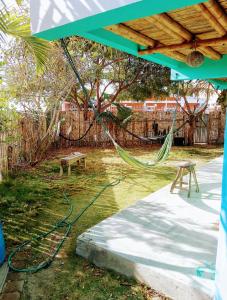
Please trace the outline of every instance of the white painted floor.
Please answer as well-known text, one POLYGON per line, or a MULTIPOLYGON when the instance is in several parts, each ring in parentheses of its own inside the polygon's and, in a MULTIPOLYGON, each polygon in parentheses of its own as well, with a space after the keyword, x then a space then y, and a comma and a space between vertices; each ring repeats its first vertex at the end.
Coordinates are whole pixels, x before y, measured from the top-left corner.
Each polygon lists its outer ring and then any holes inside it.
POLYGON ((88 259, 98 266, 112 269, 125 275, 131 276, 174 299, 179 300, 195 300, 212 299, 214 292, 214 280, 203 278, 210 276, 209 271, 202 277, 197 276, 197 269, 207 263, 212 268, 215 262, 218 232, 217 228, 214 224, 219 218, 221 192, 222 162, 224 158, 220 157, 201 167, 197 172, 200 189, 200 193, 192 192, 191 198, 187 198, 187 191, 171 193, 169 185, 161 189, 142 200, 96 225, 78 237, 76 250, 78 254, 88 259))

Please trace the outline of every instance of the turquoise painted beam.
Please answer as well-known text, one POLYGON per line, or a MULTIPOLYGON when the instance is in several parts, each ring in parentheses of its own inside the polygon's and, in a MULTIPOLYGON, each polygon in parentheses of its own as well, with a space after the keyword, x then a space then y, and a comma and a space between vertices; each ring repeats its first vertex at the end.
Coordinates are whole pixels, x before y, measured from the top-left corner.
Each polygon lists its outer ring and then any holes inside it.
POLYGON ((221 209, 219 229, 219 236, 217 253, 216 268, 216 276, 215 280, 216 286, 216 291, 215 300, 227 300, 227 289, 226 285, 227 279, 227 113, 226 115, 226 122, 225 131, 224 144, 225 142, 224 149, 223 169, 222 186, 222 198, 221 209))
POLYGON ((216 89, 223 90, 227 90, 227 83, 226 81, 216 80, 209 80, 209 82, 213 84, 216 89))
MULTIPOLYGON (((106 26, 135 19, 162 13, 184 7, 194 5, 199 3, 209 1, 207 0, 173 0, 169 1, 163 0, 143 0, 111 10, 91 16, 72 22, 67 22, 67 18, 65 24, 60 26, 56 23, 51 22, 51 17, 54 18, 50 14, 54 13, 47 10, 46 15, 48 16, 50 24, 50 29, 39 32, 33 32, 33 35, 40 37, 47 40, 56 40, 61 38, 80 34, 102 28, 106 27, 106 26)), ((39 22, 45 22, 39 17, 40 12, 36 7, 37 3, 30 1, 31 8, 32 12, 31 17, 32 24, 37 22, 37 18, 39 22)), ((61 18, 64 18, 64 14, 62 14, 61 18)), ((62 12, 58 12, 59 14, 62 12)))
MULTIPOLYGON (((191 78, 175 70, 171 69, 171 80, 176 80, 174 81, 183 80, 191 80, 191 78)), ((227 89, 227 82, 225 81, 220 80, 216 79, 210 80, 208 78, 207 82, 208 81, 213 84, 213 85, 216 89, 223 90, 227 89)), ((192 78, 193 79, 200 79, 198 78, 192 78)), ((221 77, 220 75, 219 78, 221 77)))
POLYGON ((227 55, 223 55, 222 59, 218 60, 212 60, 206 57, 204 63, 201 67, 193 68, 184 63, 179 63, 176 68, 173 69, 177 72, 171 74, 171 79, 174 80, 195 79, 202 79, 227 77, 227 55), (176 73, 178 74, 176 79, 176 73))
MULTIPOLYGON (((114 48, 119 50, 133 55, 139 57, 144 58, 144 56, 142 56, 138 55, 138 48, 139 46, 135 43, 131 41, 126 39, 121 36, 104 29, 99 29, 90 32, 81 34, 81 36, 85 37, 86 38, 97 42, 114 48)), ((177 68, 180 63, 180 62, 173 59, 165 55, 156 53, 151 55, 146 55, 146 60, 155 62, 156 63, 161 64, 170 68, 177 68)))

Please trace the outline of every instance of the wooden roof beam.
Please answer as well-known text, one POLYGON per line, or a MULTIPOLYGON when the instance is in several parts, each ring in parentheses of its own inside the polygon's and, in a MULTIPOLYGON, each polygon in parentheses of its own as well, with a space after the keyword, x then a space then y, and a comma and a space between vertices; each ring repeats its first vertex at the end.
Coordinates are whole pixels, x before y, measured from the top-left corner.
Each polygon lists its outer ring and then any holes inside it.
MULTIPOLYGON (((148 46, 153 47, 153 46, 158 43, 154 40, 144 35, 129 27, 124 24, 115 24, 117 25, 113 25, 106 27, 106 29, 111 31, 124 37, 133 41, 142 46, 148 46)), ((162 53, 181 61, 185 61, 186 60, 186 56, 183 54, 176 51, 172 51, 172 53, 168 53, 169 51, 167 50, 162 53)), ((159 46, 162 46, 161 42, 160 44, 159 42, 159 46)))
POLYGON ((198 39, 205 40, 203 39, 208 39, 217 37, 217 35, 216 31, 212 31, 214 30, 202 33, 196 34, 196 38, 198 39))
POLYGON ((125 25, 120 23, 120 24, 113 25, 106 27, 106 29, 111 31, 137 43, 138 44, 142 46, 148 46, 153 47, 156 43, 156 41, 140 33, 125 25))
POLYGON ((183 54, 177 51, 167 51, 169 50, 161 52, 167 56, 171 57, 177 60, 185 62, 186 60, 186 56, 183 54))
MULTIPOLYGON (((138 52, 140 56, 141 55, 144 55, 156 53, 160 52, 161 53, 164 51, 177 51, 181 49, 193 48, 194 46, 194 42, 192 41, 188 42, 186 42, 179 44, 163 46, 154 47, 153 49, 142 50, 138 52)), ((224 35, 226 36, 220 38, 216 38, 204 40, 197 40, 196 43, 197 47, 200 47, 219 46, 227 43, 227 35, 224 35)))
POLYGON ((224 28, 226 31, 227 29, 227 15, 225 11, 219 3, 215 0, 209 0, 209 1, 204 3, 204 4, 206 7, 213 15, 224 28))
POLYGON ((212 59, 217 60, 221 59, 222 57, 222 55, 211 47, 209 46, 205 46, 207 47, 199 47, 199 51, 205 55, 206 56, 212 59))
MULTIPOLYGON (((194 39, 194 38, 193 34, 186 29, 180 24, 178 23, 169 16, 164 13, 153 17, 156 22, 155 21, 155 26, 159 27, 161 29, 165 32, 169 34, 174 38, 180 38, 184 40, 182 41, 190 41, 194 39)), ((221 59, 222 55, 210 47, 201 47, 203 48, 199 49, 205 56, 207 56, 212 59, 216 60, 221 59)))
POLYGON ((202 3, 195 6, 196 8, 210 24, 214 30, 222 36, 224 36, 226 34, 226 30, 225 29, 214 16, 207 8, 204 4, 203 5, 202 3))

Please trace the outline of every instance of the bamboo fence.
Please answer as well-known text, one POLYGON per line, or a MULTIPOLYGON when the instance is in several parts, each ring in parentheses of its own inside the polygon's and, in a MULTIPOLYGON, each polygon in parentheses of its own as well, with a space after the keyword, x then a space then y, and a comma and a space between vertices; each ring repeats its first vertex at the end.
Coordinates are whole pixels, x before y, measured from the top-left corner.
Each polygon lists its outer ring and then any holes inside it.
MULTIPOLYGON (((44 116, 35 119, 30 116, 23 115, 18 124, 18 128, 11 132, 0 132, 0 178, 2 173, 6 173, 10 170, 24 163, 28 163, 34 160, 35 153, 41 143, 42 138, 45 134, 48 122, 44 116)), ((144 113, 136 114, 127 126, 127 129, 137 135, 143 137, 152 137, 156 135, 153 126, 154 120, 158 125, 158 133, 161 135, 167 133, 172 123, 172 113, 166 112, 148 112, 144 113)), ((200 122, 197 122, 195 136, 195 143, 222 144, 224 140, 224 123, 225 115, 219 111, 212 111, 206 118, 206 126, 200 122)), ((63 148, 75 146, 82 147, 82 146, 93 147, 107 147, 112 146, 112 144, 99 123, 95 122, 86 137, 77 142, 66 140, 57 135, 51 146, 52 148, 63 148)), ((87 130, 93 118, 93 114, 90 112, 87 120, 84 121, 83 112, 61 112, 60 117, 60 133, 71 140, 76 140, 87 130)), ((114 124, 108 124, 109 130, 115 140, 124 147, 141 146, 147 144, 128 133, 114 124)), ((188 126, 186 124, 177 134, 178 137, 183 137, 187 143, 188 126)), ((184 116, 179 112, 177 115, 176 127, 179 127, 185 120, 184 116)))

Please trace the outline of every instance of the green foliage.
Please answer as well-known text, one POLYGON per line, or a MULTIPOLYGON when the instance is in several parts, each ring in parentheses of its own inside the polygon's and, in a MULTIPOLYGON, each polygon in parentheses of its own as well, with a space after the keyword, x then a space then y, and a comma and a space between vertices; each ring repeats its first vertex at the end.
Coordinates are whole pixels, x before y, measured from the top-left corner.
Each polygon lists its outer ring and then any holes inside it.
POLYGON ((3 131, 13 131, 17 126, 19 117, 17 112, 14 108, 10 107, 8 99, 4 98, 5 97, 0 96, 0 132, 3 131))
POLYGON ((147 98, 153 97, 166 96, 170 95, 172 83, 170 79, 170 69, 157 64, 133 57, 130 59, 130 63, 133 67, 131 72, 136 72, 137 68, 142 68, 142 71, 138 79, 135 84, 131 85, 121 96, 121 100, 129 99, 138 100, 143 100, 147 98))
MULTIPOLYGON (((112 103, 122 99, 143 99, 152 95, 160 95, 169 93, 168 89, 170 73, 169 69, 165 68, 154 63, 143 60, 111 48, 78 37, 74 37, 67 40, 69 51, 74 60, 74 62, 78 69, 82 79, 91 98, 95 98, 97 102, 98 110, 103 111, 112 103)), ((75 102, 82 107, 85 102, 80 85, 77 83, 76 88, 71 95, 71 101, 75 102)))
POLYGON ((117 117, 118 119, 122 124, 126 125, 129 120, 130 120, 132 116, 132 112, 131 108, 123 106, 118 103, 113 103, 113 105, 117 107, 117 117))
POLYGON ((218 97, 217 102, 218 105, 221 105, 222 110, 225 112, 227 107, 227 90, 223 90, 218 97))
MULTIPOLYGON (((33 116, 36 120, 46 111, 50 120, 52 115, 53 107, 58 106, 59 104, 71 88, 73 81, 69 74, 65 65, 61 51, 58 47, 51 47, 47 57, 48 61, 42 74, 37 74, 35 71, 36 67, 36 63, 31 55, 27 53, 28 47, 22 40, 17 40, 12 42, 4 52, 4 58, 5 62, 3 79, 5 83, 5 87, 7 98, 21 107, 19 108, 33 116)), ((37 44, 37 49, 41 48, 42 40, 36 39, 34 41, 41 41, 41 44, 37 44)), ((34 38, 30 36, 27 40, 28 42, 34 38)))
POLYGON ((0 11, 0 37, 3 42, 6 36, 10 36, 19 39, 23 40, 26 46, 28 51, 33 54, 36 60, 37 66, 37 72, 43 72, 44 68, 47 61, 48 52, 50 51, 50 43, 46 41, 36 37, 31 36, 30 27, 30 21, 25 12, 21 13, 13 11, 8 11, 4 6, 0 11))

